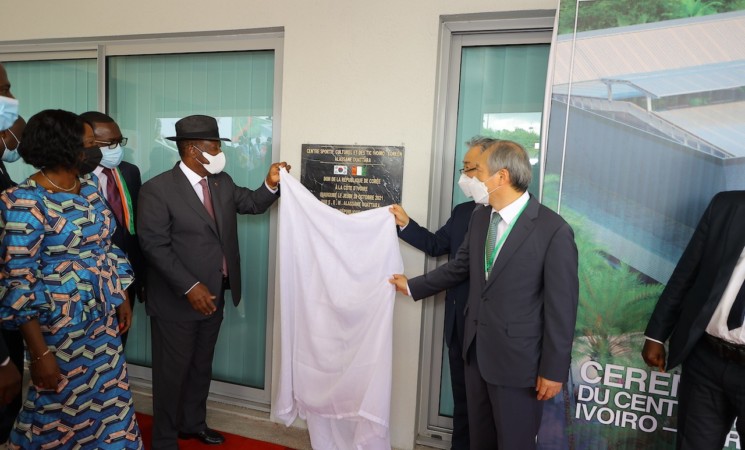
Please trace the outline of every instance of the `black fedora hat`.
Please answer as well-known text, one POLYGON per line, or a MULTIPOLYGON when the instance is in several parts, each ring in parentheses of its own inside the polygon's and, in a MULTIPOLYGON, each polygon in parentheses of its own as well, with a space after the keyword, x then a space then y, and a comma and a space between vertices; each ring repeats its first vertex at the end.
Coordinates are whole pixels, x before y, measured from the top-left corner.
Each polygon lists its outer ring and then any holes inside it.
POLYGON ((220 138, 219 131, 216 119, 210 116, 202 115, 193 115, 182 118, 175 123, 176 136, 165 138, 173 141, 186 140, 212 140, 231 141, 227 138, 220 138))

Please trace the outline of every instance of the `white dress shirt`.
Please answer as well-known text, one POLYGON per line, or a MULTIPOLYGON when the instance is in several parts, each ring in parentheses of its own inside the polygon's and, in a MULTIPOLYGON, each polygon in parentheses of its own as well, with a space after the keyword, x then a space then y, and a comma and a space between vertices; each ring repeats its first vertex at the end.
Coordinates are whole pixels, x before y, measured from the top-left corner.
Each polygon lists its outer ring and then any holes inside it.
POLYGON ((179 163, 179 167, 187 178, 192 187, 197 195, 201 202, 204 203, 203 189, 200 183, 202 180, 207 178, 199 175, 187 166, 182 162, 179 163))
POLYGON ((732 274, 715 311, 705 331, 711 335, 736 344, 745 344, 745 327, 741 326, 732 330, 728 329, 727 321, 730 311, 739 291, 745 280, 745 249, 744 247, 733 270, 732 274))
MULTIPOLYGON (((727 323, 728 316, 737 295, 745 279, 745 249, 744 247, 734 268, 727 285, 715 311, 706 328, 706 333, 729 342, 740 345, 745 345, 745 327, 742 326, 733 330, 729 330, 727 323)), ((648 340, 662 344, 664 343, 646 336, 644 337, 648 340)))
POLYGON ((107 191, 108 177, 102 174, 104 167, 99 165, 93 170, 93 174, 98 178, 100 188, 99 189, 103 196, 108 202, 107 191))

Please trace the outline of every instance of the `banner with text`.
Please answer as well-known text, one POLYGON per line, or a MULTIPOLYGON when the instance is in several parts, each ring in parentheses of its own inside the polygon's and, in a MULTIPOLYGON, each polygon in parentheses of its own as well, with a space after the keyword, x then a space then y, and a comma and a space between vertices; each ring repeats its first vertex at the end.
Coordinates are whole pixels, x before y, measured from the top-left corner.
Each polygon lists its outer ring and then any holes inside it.
MULTIPOLYGON (((741 1, 694 2, 633 0, 560 1, 557 39, 552 44, 551 92, 542 201, 562 214, 574 228, 580 256, 580 299, 570 380, 563 394, 546 405, 540 439, 542 449, 610 449, 625 448, 674 449, 680 367, 666 373, 647 369, 641 357, 644 329, 654 307, 708 202, 719 191, 745 188, 745 45, 745 12, 741 1)), ((726 442, 726 450, 742 448, 734 429, 726 442)))

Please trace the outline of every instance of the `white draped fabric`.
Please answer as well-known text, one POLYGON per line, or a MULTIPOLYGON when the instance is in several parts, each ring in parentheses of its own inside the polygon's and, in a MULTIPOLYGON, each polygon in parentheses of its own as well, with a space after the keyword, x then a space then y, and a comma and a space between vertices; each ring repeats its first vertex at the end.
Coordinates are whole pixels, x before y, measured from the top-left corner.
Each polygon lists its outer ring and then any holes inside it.
POLYGON ((394 219, 387 207, 346 215, 318 201, 304 186, 282 169, 279 214, 279 234, 281 325, 281 369, 278 393, 273 405, 273 414, 289 426, 297 416, 307 421, 313 449, 390 449, 389 420, 392 371, 392 320, 395 288, 387 281, 393 273, 403 273, 403 267, 394 219))

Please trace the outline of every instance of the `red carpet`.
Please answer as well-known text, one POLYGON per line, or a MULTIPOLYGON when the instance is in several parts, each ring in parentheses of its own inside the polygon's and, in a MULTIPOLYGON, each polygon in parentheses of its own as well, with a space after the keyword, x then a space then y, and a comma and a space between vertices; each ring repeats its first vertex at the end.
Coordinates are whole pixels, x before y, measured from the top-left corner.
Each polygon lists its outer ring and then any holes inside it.
MULTIPOLYGON (((179 440, 179 444, 180 450, 279 450, 293 450, 287 447, 255 440, 248 438, 228 433, 222 432, 226 439, 222 445, 206 445, 195 439, 187 440, 179 440)), ((152 421, 152 417, 141 413, 136 413, 137 419, 145 446, 146 450, 150 450, 152 421)))

